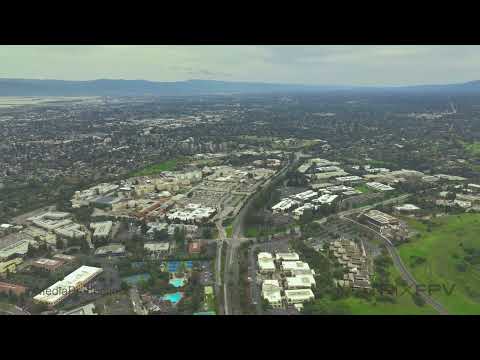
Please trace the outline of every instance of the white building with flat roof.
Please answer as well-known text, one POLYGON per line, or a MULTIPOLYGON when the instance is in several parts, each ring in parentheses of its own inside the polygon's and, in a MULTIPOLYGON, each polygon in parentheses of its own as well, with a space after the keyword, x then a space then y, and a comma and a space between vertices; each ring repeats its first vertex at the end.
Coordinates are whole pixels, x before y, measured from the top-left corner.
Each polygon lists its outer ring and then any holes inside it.
POLYGON ((301 270, 310 270, 309 264, 301 261, 283 261, 281 264, 281 269, 286 272, 291 272, 301 270))
POLYGON ((472 184, 468 184, 467 187, 472 190, 476 191, 480 191, 480 185, 471 183, 472 184))
POLYGON ((91 223, 90 228, 94 230, 93 237, 97 239, 101 239, 108 238, 111 234, 113 225, 113 221, 106 221, 104 222, 91 223))
POLYGON ((299 261, 299 256, 298 254, 294 252, 291 252, 283 253, 280 252, 275 255, 277 261, 299 261))
POLYGON ((159 243, 146 243, 144 244, 144 248, 147 252, 156 253, 164 253, 168 252, 170 248, 170 244, 167 242, 161 242, 159 243))
POLYGON ((265 252, 260 252, 259 254, 258 252, 257 258, 260 259, 273 259, 273 257, 271 253, 265 252))
POLYGON ((274 308, 278 308, 282 307, 282 302, 281 287, 278 280, 264 280, 262 284, 262 297, 268 301, 269 305, 274 308))
POLYGON ((314 211, 318 209, 318 206, 310 203, 307 203, 302 206, 292 211, 294 218, 299 219, 302 217, 305 211, 310 209, 310 210, 314 211))
POLYGON ((121 244, 110 244, 108 245, 102 246, 96 249, 95 254, 95 255, 100 256, 122 256, 126 254, 126 250, 125 245, 121 244))
POLYGON ((394 207, 394 210, 398 212, 415 212, 419 210, 420 210, 420 208, 412 204, 405 204, 398 206, 394 207))
POLYGON ((286 280, 286 287, 289 289, 309 289, 313 286, 316 286, 316 282, 313 276, 314 275, 297 275, 299 276, 290 277, 286 277, 285 282, 286 280))
POLYGON ((314 299, 314 294, 311 289, 295 289, 293 290, 285 290, 285 298, 288 304, 290 305, 303 303, 314 299))
POLYGON ((51 307, 56 305, 86 285, 103 271, 103 269, 89 266, 82 266, 68 275, 62 280, 54 284, 40 293, 33 298, 36 302, 45 304, 51 307))
POLYGON ((369 182, 365 184, 367 185, 366 186, 374 190, 381 191, 390 191, 394 190, 394 188, 388 185, 383 184, 378 182, 369 182))
POLYGON ((311 190, 307 190, 307 191, 296 194, 291 196, 291 198, 292 198, 299 201, 307 201, 319 195, 318 194, 316 191, 311 190))
POLYGON ((285 212, 289 210, 299 206, 301 204, 298 201, 286 198, 287 199, 283 199, 278 203, 271 208, 274 213, 285 212))
POLYGON ((81 307, 65 312, 60 313, 57 315, 88 315, 86 316, 93 315, 99 315, 93 311, 95 311, 95 305, 94 303, 90 303, 81 307))
POLYGON ((273 259, 273 257, 270 253, 262 252, 257 255, 259 269, 260 273, 273 273, 276 269, 273 259))
POLYGON ((336 166, 325 166, 321 167, 317 167, 316 170, 317 171, 323 173, 328 172, 341 171, 342 169, 340 167, 336 166))
POLYGON ((12 256, 15 255, 22 256, 27 254, 29 246, 38 247, 37 243, 33 240, 30 240, 24 239, 15 242, 5 247, 0 250, 0 261, 3 260, 7 259, 12 256))
POLYGON ((338 195, 330 194, 325 194, 319 197, 320 198, 314 199, 312 201, 312 203, 317 204, 324 204, 329 205, 333 203, 339 196, 338 195))
POLYGON ((343 177, 338 177, 337 176, 336 181, 343 183, 353 183, 363 181, 363 178, 359 176, 345 176, 343 177))

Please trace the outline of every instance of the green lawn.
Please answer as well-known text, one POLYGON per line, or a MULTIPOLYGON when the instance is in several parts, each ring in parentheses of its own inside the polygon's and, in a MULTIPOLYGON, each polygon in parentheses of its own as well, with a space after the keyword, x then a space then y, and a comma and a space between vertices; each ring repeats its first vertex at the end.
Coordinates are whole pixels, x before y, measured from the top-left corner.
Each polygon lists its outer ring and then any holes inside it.
POLYGON ((147 176, 157 174, 163 171, 171 171, 175 169, 178 161, 176 159, 172 159, 158 164, 154 164, 137 171, 131 174, 132 177, 137 176, 147 176))
POLYGON ((431 293, 433 297, 439 300, 451 314, 480 314, 480 264, 472 265, 472 261, 468 262, 464 258, 469 254, 463 249, 472 249, 480 252, 480 214, 463 214, 447 216, 433 220, 429 230, 428 225, 412 219, 408 219, 409 225, 419 232, 419 236, 414 238, 408 243, 399 246, 399 252, 405 264, 412 272, 417 281, 422 284, 438 284, 443 285, 449 289, 452 285, 456 285, 452 294, 448 295, 444 291, 431 293))
POLYGON ((250 227, 245 230, 245 236, 248 237, 257 237, 259 233, 258 229, 254 227, 250 227))
MULTIPOLYGON (((438 313, 428 304, 421 306, 416 305, 413 300, 411 294, 407 291, 405 287, 397 285, 397 296, 394 295, 395 303, 383 302, 373 300, 369 301, 364 299, 353 297, 343 300, 343 303, 348 306, 352 314, 357 315, 434 315, 438 313)), ((393 266, 389 266, 390 277, 395 284, 394 280, 400 277, 398 270, 393 266)))
POLYGON ((214 295, 207 295, 205 296, 204 307, 204 311, 216 311, 215 300, 214 295))
POLYGON ((354 188, 359 191, 360 191, 364 194, 370 193, 374 191, 374 190, 370 188, 364 184, 360 185, 354 188))
POLYGON ((231 223, 230 225, 226 227, 226 234, 227 238, 231 238, 233 234, 233 226, 231 223))
POLYGON ((346 305, 347 305, 353 315, 433 315, 438 314, 428 304, 421 307, 415 305, 409 294, 397 298, 397 303, 374 302, 370 302, 366 300, 352 297, 341 301, 346 305))
POLYGON ((473 143, 463 143, 463 145, 466 151, 470 153, 471 155, 476 156, 480 156, 480 142, 475 142, 473 143))

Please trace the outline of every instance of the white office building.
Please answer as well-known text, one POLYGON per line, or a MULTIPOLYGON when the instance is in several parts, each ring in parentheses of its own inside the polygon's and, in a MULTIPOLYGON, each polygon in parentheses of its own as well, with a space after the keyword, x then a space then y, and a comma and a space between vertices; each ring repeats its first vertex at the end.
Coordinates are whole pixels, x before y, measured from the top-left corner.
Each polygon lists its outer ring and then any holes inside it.
POLYGON ((300 304, 314 299, 314 295, 311 289, 295 289, 293 290, 285 290, 285 298, 287 302, 289 305, 300 304))
POLYGON ((103 272, 103 269, 89 266, 82 266, 68 275, 62 280, 54 284, 34 297, 34 301, 48 305, 49 307, 53 307, 83 287, 98 275, 103 272))
POLYGON ((260 252, 257 257, 258 261, 258 265, 260 273, 264 274, 268 274, 272 273, 276 270, 275 265, 273 260, 273 256, 269 253, 264 252, 260 252))
POLYGON ((291 277, 287 277, 285 280, 287 289, 309 289, 313 286, 317 286, 314 278, 313 275, 299 275, 297 276, 291 277))
POLYGON ((264 280, 262 284, 262 297, 268 301, 269 305, 275 308, 282 308, 282 301, 281 288, 278 280, 264 280))

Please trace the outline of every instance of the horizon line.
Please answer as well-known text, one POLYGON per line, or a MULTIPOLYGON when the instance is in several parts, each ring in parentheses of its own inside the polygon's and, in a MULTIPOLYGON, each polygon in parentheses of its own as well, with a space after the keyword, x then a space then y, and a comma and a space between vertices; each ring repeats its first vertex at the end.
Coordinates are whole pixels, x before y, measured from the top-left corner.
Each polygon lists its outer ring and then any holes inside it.
POLYGON ((176 83, 198 81, 213 82, 236 83, 267 85, 301 86, 310 87, 364 87, 368 88, 383 87, 405 87, 428 86, 462 85, 478 81, 479 80, 472 80, 460 82, 453 82, 431 83, 403 84, 391 85, 393 84, 383 85, 355 85, 351 84, 347 85, 343 84, 316 84, 294 83, 260 81, 240 80, 229 80, 207 79, 194 79, 196 78, 180 80, 160 80, 136 79, 114 78, 98 78, 81 80, 46 78, 19 78, 0 77, 0 81, 5 80, 11 80, 16 81, 21 80, 52 81, 79 82, 110 81, 141 81, 155 83, 169 83, 173 84, 176 83))

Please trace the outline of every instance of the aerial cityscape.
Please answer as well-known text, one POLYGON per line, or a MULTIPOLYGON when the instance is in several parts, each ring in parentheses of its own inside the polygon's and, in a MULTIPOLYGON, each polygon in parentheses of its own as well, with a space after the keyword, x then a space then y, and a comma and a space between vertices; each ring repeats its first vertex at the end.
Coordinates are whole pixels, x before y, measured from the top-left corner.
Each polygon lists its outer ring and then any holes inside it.
POLYGON ((478 69, 472 70, 473 59, 480 61, 480 46, 319 46, 226 47, 115 46, 0 46, 6 66, 0 70, 0 315, 479 315, 480 307, 480 85, 478 69), (450 53, 470 54, 464 65, 450 53), (164 74, 160 76, 155 69, 155 53, 164 74), (111 56, 119 62, 114 65, 100 63, 111 56), (409 71, 408 64, 425 71, 409 71), (59 62, 50 64, 54 52, 59 62), (385 76, 385 65, 394 70, 385 76))

